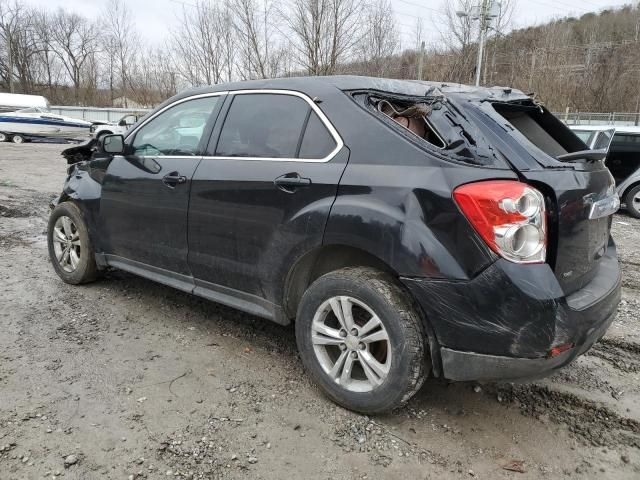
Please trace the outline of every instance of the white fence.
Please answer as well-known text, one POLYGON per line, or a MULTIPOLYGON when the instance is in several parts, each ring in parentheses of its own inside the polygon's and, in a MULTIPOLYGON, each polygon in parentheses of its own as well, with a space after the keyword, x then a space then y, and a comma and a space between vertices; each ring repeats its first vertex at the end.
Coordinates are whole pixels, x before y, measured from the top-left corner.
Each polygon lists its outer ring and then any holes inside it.
POLYGON ((79 107, 71 106, 51 106, 50 108, 51 112, 70 117, 90 121, 95 121, 116 122, 124 116, 128 114, 145 113, 149 111, 148 109, 114 108, 79 107))
POLYGON ((623 113, 619 112, 603 113, 579 112, 564 112, 566 113, 555 112, 554 115, 555 115, 569 125, 608 125, 631 126, 636 126, 640 125, 640 113, 623 113))

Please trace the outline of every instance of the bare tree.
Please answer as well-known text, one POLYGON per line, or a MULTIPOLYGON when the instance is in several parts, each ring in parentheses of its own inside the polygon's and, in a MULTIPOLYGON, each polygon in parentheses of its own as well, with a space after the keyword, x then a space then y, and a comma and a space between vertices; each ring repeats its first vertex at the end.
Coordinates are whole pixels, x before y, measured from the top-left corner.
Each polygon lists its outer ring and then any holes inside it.
POLYGON ((362 26, 364 33, 357 47, 358 55, 367 66, 367 74, 377 76, 383 76, 388 75, 391 67, 392 57, 397 51, 399 44, 399 36, 392 8, 389 0, 378 0, 367 8, 363 19, 362 26))
POLYGON ((179 26, 173 31, 172 46, 181 73, 190 85, 215 84, 229 77, 229 73, 233 66, 229 61, 229 49, 233 38, 229 31, 232 27, 229 20, 229 15, 226 8, 200 0, 196 5, 186 5, 182 13, 179 26))
POLYGON ((485 58, 483 63, 484 67, 483 72, 483 84, 487 85, 487 73, 489 70, 489 83, 493 83, 493 77, 496 60, 496 55, 500 37, 510 28, 513 16, 516 6, 516 0, 502 0, 499 5, 498 16, 492 20, 488 33, 487 46, 485 50, 485 58))
POLYGON ((138 103, 145 106, 154 106, 169 97, 173 96, 177 92, 176 77, 173 59, 167 49, 157 48, 155 49, 149 49, 139 54, 139 61, 136 71, 131 73, 132 93, 132 99, 138 103))
POLYGON ((60 81, 60 65, 56 58, 56 56, 51 47, 53 40, 51 31, 52 29, 52 17, 50 13, 46 11, 40 11, 35 13, 34 26, 39 47, 38 52, 43 70, 44 80, 46 84, 49 98, 54 96, 54 85, 60 81))
POLYGON ((21 52, 27 31, 30 27, 28 17, 29 14, 23 4, 15 0, 13 2, 0 0, 0 44, 3 53, 0 57, 0 74, 4 83, 8 85, 10 93, 14 91, 14 83, 17 77, 16 70, 16 63, 20 63, 19 57, 24 57, 25 52, 21 52))
POLYGON ((458 16, 456 12, 461 11, 469 12, 475 3, 475 0, 446 0, 444 9, 446 20, 446 30, 441 32, 442 42, 445 49, 455 52, 454 60, 446 74, 446 80, 464 83, 470 83, 473 76, 473 71, 475 64, 476 47, 473 36, 474 31, 473 24, 470 16, 458 16))
POLYGON ((131 81, 129 71, 134 69, 136 52, 140 44, 140 40, 132 21, 130 12, 123 0, 111 0, 107 5, 103 16, 104 20, 104 48, 107 53, 109 68, 109 80, 112 103, 114 98, 114 76, 119 76, 120 93, 124 101, 124 107, 127 107, 127 97, 129 93, 131 81))
POLYGON ((284 19, 290 30, 294 41, 293 45, 298 54, 298 60, 310 75, 328 75, 335 74, 339 63, 347 61, 350 54, 362 35, 358 32, 363 3, 359 0, 292 0, 290 7, 283 13, 284 19))
POLYGON ((70 13, 61 9, 52 17, 51 48, 60 60, 69 76, 74 88, 74 101, 79 104, 80 96, 80 91, 84 68, 87 62, 98 49, 98 31, 95 24, 75 13, 70 13))
POLYGON ((274 54, 276 49, 272 25, 272 19, 273 5, 264 0, 262 7, 258 7, 258 0, 232 0, 230 5, 234 15, 234 25, 237 37, 242 46, 240 57, 240 74, 242 78, 268 78, 277 73, 270 70, 272 60, 270 54, 274 54))

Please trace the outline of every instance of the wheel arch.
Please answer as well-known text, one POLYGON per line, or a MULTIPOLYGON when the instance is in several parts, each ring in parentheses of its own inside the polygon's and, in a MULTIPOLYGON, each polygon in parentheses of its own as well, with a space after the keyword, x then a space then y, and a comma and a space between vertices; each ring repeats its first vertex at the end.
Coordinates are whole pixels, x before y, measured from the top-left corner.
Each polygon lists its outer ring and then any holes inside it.
POLYGON ((319 247, 305 254, 290 268, 286 277, 283 294, 283 306, 285 315, 289 318, 294 318, 301 298, 308 286, 321 276, 332 271, 347 267, 366 266, 384 271, 398 278, 398 274, 385 262, 371 253, 359 248, 347 245, 333 244, 319 247))
POLYGON ((441 365, 439 347, 434 330, 425 313, 408 289, 400 282, 400 274, 387 263, 375 255, 363 249, 343 244, 332 244, 322 246, 307 253, 296 262, 290 269, 286 278, 283 293, 282 310, 285 317, 290 321, 295 318, 300 301, 305 291, 316 279, 329 272, 348 267, 370 267, 384 272, 396 279, 407 295, 412 298, 418 314, 421 318, 428 341, 434 376, 441 376, 441 365))
POLYGON ((631 183, 625 187, 620 198, 624 201, 626 201, 626 197, 630 190, 640 185, 640 179, 639 179, 634 182, 631 183))
POLYGON ((101 184, 91 177, 87 170, 79 169, 76 166, 74 170, 67 178, 62 191, 55 204, 59 204, 65 202, 71 202, 78 207, 85 219, 92 243, 97 252, 101 251, 101 236, 98 234, 99 228, 97 221, 101 196, 101 184))

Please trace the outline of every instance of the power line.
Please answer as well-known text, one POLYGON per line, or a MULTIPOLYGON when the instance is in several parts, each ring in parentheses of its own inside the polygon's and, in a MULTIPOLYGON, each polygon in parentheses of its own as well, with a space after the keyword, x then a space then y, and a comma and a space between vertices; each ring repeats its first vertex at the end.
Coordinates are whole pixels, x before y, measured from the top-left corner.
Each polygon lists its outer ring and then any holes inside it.
POLYGON ((406 0, 397 0, 402 3, 403 3, 420 8, 421 8, 434 12, 439 15, 446 16, 446 14, 440 9, 429 7, 416 3, 406 0))

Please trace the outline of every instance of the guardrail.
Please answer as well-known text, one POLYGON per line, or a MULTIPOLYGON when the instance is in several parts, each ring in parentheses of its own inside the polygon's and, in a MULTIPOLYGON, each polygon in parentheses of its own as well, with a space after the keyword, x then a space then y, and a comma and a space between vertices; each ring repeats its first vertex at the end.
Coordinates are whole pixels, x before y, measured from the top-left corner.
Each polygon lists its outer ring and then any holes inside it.
POLYGON ((147 109, 117 108, 78 107, 74 106, 51 106, 50 111, 57 114, 74 118, 90 121, 116 122, 124 116, 128 114, 145 113, 151 110, 147 109))
POLYGON ((602 113, 580 112, 554 112, 555 115, 569 125, 608 125, 631 126, 640 126, 640 113, 624 113, 618 112, 602 113))

